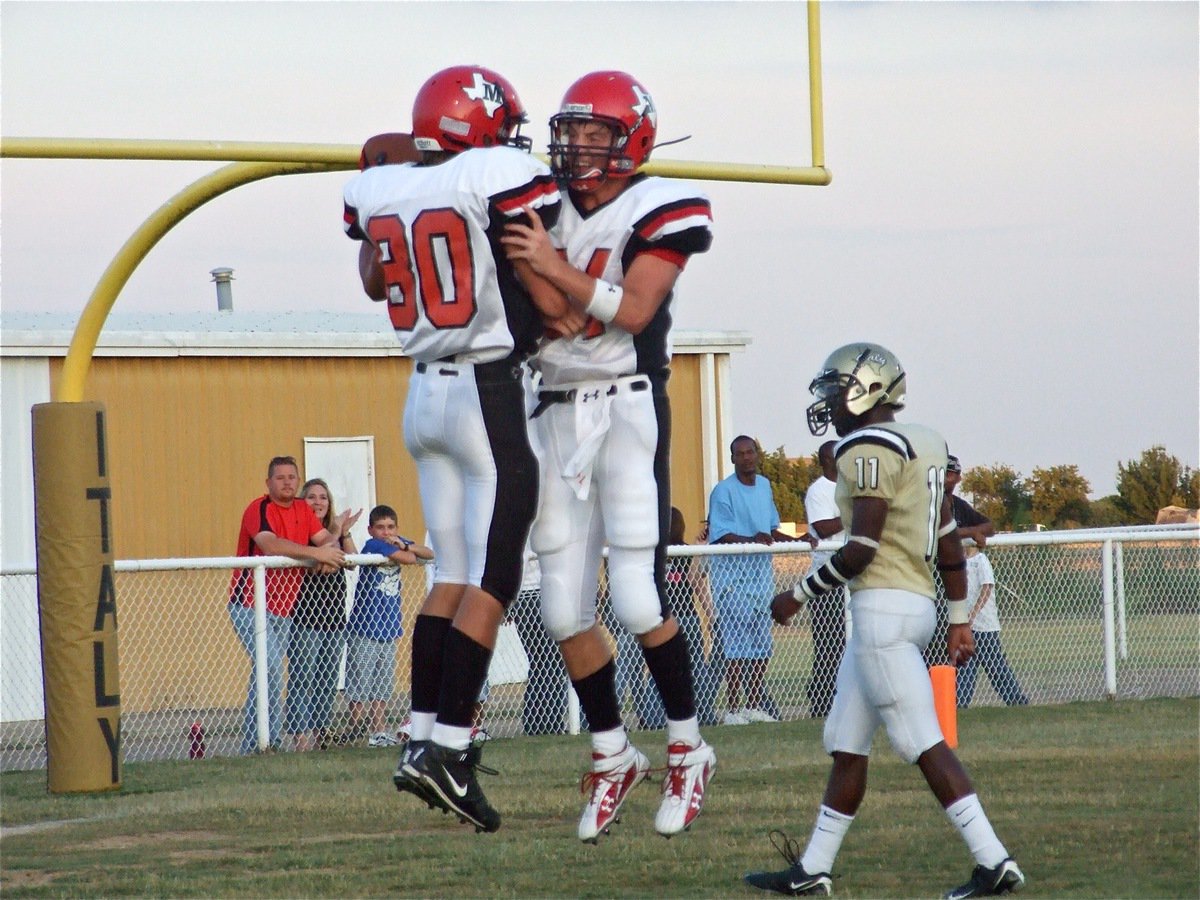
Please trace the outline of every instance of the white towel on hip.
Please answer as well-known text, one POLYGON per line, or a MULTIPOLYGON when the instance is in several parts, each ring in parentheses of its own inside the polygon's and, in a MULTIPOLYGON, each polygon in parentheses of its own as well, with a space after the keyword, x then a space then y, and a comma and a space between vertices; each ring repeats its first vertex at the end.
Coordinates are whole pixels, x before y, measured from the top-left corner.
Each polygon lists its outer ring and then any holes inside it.
POLYGON ((565 466, 562 475, 570 484, 579 500, 586 500, 589 495, 594 460, 609 430, 611 423, 610 408, 613 397, 605 387, 585 390, 579 388, 574 403, 574 415, 576 450, 565 466))

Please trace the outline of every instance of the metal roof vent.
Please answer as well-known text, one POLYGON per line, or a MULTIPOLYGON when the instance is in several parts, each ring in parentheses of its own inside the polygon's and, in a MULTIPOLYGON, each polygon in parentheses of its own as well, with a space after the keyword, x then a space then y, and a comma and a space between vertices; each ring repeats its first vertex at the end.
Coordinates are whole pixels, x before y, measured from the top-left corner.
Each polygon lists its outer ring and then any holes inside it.
POLYGON ((233 269, 228 267, 219 267, 211 270, 212 280, 216 285, 218 309, 221 312, 233 312, 233 307, 231 281, 233 280, 233 269))

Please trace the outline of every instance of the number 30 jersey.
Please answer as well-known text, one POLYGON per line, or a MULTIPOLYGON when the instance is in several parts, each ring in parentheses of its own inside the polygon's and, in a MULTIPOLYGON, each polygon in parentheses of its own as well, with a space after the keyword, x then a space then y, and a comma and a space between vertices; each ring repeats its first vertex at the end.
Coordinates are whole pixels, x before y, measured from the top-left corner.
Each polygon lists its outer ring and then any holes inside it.
POLYGON ((936 554, 948 450, 945 440, 934 430, 918 424, 889 422, 861 428, 845 436, 835 447, 838 473, 835 495, 843 523, 852 521, 854 497, 875 497, 888 501, 888 512, 876 555, 870 565, 850 582, 850 589, 887 588, 911 591, 933 599, 936 595, 931 566, 936 554))
MULTIPOLYGON (((594 277, 622 286, 626 272, 639 254, 648 253, 662 257, 682 269, 690 255, 707 251, 711 243, 711 208, 708 198, 683 181, 635 175, 622 193, 593 211, 580 211, 568 195, 557 224, 550 232, 551 241, 574 267, 594 277)), ((666 380, 672 349, 670 332, 672 294, 668 294, 647 327, 636 337, 615 325, 591 320, 583 333, 571 339, 561 338, 545 342, 536 359, 547 385, 606 379, 644 373, 661 382, 666 380)))
POLYGON ((407 356, 426 363, 449 358, 461 363, 483 363, 503 358, 514 352, 531 354, 542 331, 541 318, 498 241, 507 220, 524 216, 524 205, 537 211, 548 229, 556 222, 561 205, 559 190, 547 166, 523 151, 502 146, 466 150, 437 165, 400 164, 371 167, 355 176, 344 188, 344 227, 349 238, 368 241, 379 248, 387 288, 389 316, 407 356))

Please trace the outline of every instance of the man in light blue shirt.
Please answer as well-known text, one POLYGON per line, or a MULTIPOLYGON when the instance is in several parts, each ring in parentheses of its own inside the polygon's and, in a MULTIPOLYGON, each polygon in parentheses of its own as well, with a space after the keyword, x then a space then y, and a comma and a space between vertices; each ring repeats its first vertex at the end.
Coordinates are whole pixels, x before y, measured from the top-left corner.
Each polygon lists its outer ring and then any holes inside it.
MULTIPOLYGON (((778 721, 780 713, 764 687, 765 672, 772 652, 771 623, 769 604, 775 592, 772 558, 768 553, 740 556, 719 556, 711 559, 711 578, 722 646, 728 662, 726 689, 728 707, 724 724, 744 724, 762 721, 778 721), (746 705, 741 708, 741 690, 745 681, 746 705)), ((760 457, 757 441, 742 434, 731 442, 731 456, 735 472, 714 486, 709 499, 709 543, 769 543, 797 540, 779 530, 780 517, 773 499, 770 481, 757 473, 760 457)))

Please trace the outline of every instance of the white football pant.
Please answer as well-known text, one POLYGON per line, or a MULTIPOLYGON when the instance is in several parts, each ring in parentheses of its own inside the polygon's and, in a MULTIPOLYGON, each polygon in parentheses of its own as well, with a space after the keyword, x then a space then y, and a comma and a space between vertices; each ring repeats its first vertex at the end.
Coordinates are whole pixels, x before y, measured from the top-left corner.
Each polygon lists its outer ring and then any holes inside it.
POLYGON ((403 422, 405 443, 416 463, 423 511, 435 556, 434 582, 480 586, 503 603, 510 602, 519 585, 524 545, 537 504, 537 461, 526 434, 526 393, 520 377, 512 378, 513 367, 495 363, 480 366, 434 363, 417 365, 410 381, 403 422))
POLYGON ((643 375, 602 382, 555 386, 555 390, 575 390, 579 396, 572 402, 553 403, 534 421, 542 454, 541 508, 532 530, 532 546, 538 556, 542 572, 541 598, 543 622, 552 639, 558 643, 595 625, 599 569, 604 545, 609 545, 608 581, 613 612, 624 627, 635 635, 643 634, 663 623, 663 612, 654 577, 654 553, 660 537, 659 491, 653 470, 660 430, 649 380, 643 375), (586 392, 588 404, 605 403, 608 407, 589 417, 582 398, 586 392), (589 469, 577 452, 594 446, 589 469), (586 480, 585 498, 577 489, 586 480), (597 427, 608 431, 597 440, 597 427), (563 477, 571 462, 572 478, 563 477))
POLYGON ((922 654, 934 631, 936 616, 931 599, 902 589, 873 589, 851 592, 850 601, 854 627, 838 670, 834 700, 824 728, 824 746, 827 752, 845 752, 867 757, 877 729, 882 723, 897 754, 912 764, 923 752, 943 740, 934 705, 931 683, 922 654))

